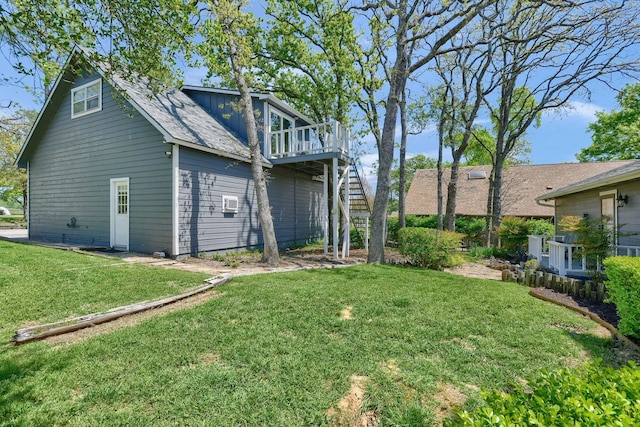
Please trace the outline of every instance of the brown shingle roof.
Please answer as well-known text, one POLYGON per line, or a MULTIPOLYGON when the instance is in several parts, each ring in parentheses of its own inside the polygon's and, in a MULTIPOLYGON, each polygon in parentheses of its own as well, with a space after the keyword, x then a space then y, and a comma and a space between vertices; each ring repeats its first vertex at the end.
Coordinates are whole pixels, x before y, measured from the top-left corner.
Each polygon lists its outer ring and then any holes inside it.
MULTIPOLYGON (((535 199, 539 196, 629 164, 634 161, 614 161, 610 162, 510 166, 504 172, 503 185, 502 210, 503 216, 540 217, 551 217, 555 214, 553 207, 538 206, 535 199)), ((491 166, 460 167, 456 207, 456 215, 485 216, 491 166), (486 179, 468 179, 471 172, 486 173, 486 179)), ((437 211, 437 169, 423 169, 416 172, 406 198, 406 213, 417 215, 435 215, 437 211)), ((445 169, 443 176, 443 191, 444 195, 443 210, 446 205, 447 186, 450 179, 450 169, 445 169)))

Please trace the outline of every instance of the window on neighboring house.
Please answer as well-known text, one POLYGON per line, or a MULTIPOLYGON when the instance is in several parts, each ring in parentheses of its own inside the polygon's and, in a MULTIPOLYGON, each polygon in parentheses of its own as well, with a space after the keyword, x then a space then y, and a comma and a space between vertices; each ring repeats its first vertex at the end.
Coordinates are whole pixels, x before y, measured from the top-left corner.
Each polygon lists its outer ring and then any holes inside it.
POLYGON ((73 88, 71 93, 72 111, 71 117, 73 118, 92 113, 101 110, 102 106, 102 83, 101 79, 99 79, 74 89, 73 88))

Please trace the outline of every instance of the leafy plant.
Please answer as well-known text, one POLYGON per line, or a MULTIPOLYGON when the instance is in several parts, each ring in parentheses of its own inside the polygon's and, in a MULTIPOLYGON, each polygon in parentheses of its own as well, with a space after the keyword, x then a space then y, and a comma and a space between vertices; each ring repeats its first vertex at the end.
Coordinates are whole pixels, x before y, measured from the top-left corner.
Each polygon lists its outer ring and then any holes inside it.
POLYGON ((399 252, 404 256, 408 257, 411 263, 416 266, 440 270, 445 267, 452 266, 454 261, 456 252, 460 247, 463 235, 459 233, 422 228, 406 227, 398 231, 399 245, 399 252))
POLYGON ((472 413, 460 412, 458 420, 447 420, 444 425, 469 426, 523 426, 527 425, 554 426, 628 426, 637 425, 637 416, 640 412, 640 369, 632 362, 619 369, 615 369, 595 363, 576 370, 564 369, 553 372, 544 371, 526 386, 518 385, 515 392, 509 394, 499 391, 482 393, 487 405, 472 413))
POLYGON ((587 263, 587 268, 592 279, 598 281, 602 280, 599 266, 610 253, 611 247, 615 241, 616 231, 608 226, 606 217, 598 220, 592 220, 588 218, 582 218, 574 216, 565 216, 559 221, 559 225, 565 230, 576 234, 577 243, 583 247, 576 252, 577 255, 586 257, 587 263))
POLYGON ((526 245, 529 232, 528 222, 524 218, 516 217, 505 217, 501 222, 498 232, 501 242, 502 247, 508 251, 514 251, 526 245))
POLYGON ((606 283, 610 298, 609 301, 615 303, 620 320, 618 327, 621 333, 633 337, 640 338, 640 259, 631 257, 620 257, 616 256, 604 260, 608 279, 606 283))
POLYGON ((555 234, 555 227, 550 221, 546 220, 529 220, 527 224, 528 228, 528 235, 551 235, 555 234))

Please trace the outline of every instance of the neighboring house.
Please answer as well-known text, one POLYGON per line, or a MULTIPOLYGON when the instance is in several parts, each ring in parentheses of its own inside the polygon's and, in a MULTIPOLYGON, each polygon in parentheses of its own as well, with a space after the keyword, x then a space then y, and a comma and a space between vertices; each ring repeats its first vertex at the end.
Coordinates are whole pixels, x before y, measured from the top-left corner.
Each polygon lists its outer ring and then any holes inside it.
MULTIPOLYGON (((555 216, 558 221, 564 216, 574 216, 596 220, 604 219, 612 229, 620 230, 617 244, 622 245, 640 246, 640 160, 631 160, 614 169, 537 197, 538 202, 551 205, 555 210, 555 216)), ((565 234, 563 230, 557 226, 557 235, 565 234)))
MULTIPOLYGON (((632 161, 614 161, 616 162, 578 163, 509 166, 505 169, 503 177, 502 204, 502 217, 511 216, 529 218, 554 218, 554 207, 537 203, 536 198, 555 189, 559 189, 601 173, 607 172, 630 163, 632 161)), ((485 216, 487 212, 487 199, 491 166, 460 167, 456 205, 456 215, 467 216, 485 216)), ((424 169, 416 171, 406 198, 406 213, 416 215, 437 215, 437 169, 424 169)), ((450 169, 445 169, 443 175, 443 213, 446 208, 447 186, 450 180, 450 169)))
MULTIPOLYGON (((86 66, 82 52, 75 49, 55 84, 18 158, 18 165, 28 169, 28 203, 29 238, 57 242, 101 246, 147 253, 159 251, 173 257, 260 247, 262 240, 243 116, 233 107, 239 98, 237 92, 190 86, 154 94, 142 83, 131 84, 98 68, 86 66)), ((254 94, 254 107, 259 113, 259 137, 263 143, 263 166, 268 169, 268 190, 278 243, 282 246, 329 238, 329 197, 333 196, 335 207, 332 211, 335 258, 337 254, 339 200, 344 199, 345 212, 349 212, 349 201, 359 195, 349 193, 349 134, 339 123, 317 125, 270 94, 254 94)))
MULTIPOLYGON (((557 224, 563 217, 572 216, 591 219, 597 222, 604 221, 603 225, 617 231, 616 240, 611 251, 612 255, 640 256, 640 160, 621 162, 616 168, 537 197, 537 201, 554 209, 557 224)), ((529 236, 528 253, 562 276, 566 275, 580 277, 586 276, 590 269, 601 269, 600 265, 589 265, 586 255, 582 253, 581 246, 572 234, 556 225, 556 236, 529 236)))

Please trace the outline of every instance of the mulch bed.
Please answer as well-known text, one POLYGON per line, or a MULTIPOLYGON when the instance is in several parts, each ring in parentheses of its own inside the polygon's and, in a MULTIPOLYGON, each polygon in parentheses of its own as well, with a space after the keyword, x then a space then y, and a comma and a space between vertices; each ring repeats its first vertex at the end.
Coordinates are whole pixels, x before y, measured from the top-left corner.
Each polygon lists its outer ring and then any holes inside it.
MULTIPOLYGON (((596 315, 601 319, 612 326, 617 329, 620 318, 619 318, 615 304, 611 303, 599 303, 588 299, 570 295, 555 291, 556 290, 545 288, 535 288, 531 291, 548 299, 566 306, 579 308, 583 310, 596 315)), ((640 346, 640 340, 638 339, 626 337, 628 338, 637 345, 640 346)))

